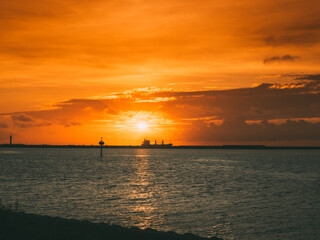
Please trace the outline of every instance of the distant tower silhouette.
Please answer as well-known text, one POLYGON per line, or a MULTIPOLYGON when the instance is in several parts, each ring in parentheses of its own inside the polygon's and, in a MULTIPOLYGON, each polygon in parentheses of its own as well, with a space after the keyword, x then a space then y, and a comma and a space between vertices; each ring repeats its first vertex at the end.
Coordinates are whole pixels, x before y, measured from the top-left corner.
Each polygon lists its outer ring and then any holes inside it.
POLYGON ((10 136, 10 145, 12 145, 12 136, 10 136))
POLYGON ((102 141, 102 136, 100 141, 99 142, 100 147, 101 145, 100 157, 102 157, 102 150, 104 143, 103 139, 102 141))

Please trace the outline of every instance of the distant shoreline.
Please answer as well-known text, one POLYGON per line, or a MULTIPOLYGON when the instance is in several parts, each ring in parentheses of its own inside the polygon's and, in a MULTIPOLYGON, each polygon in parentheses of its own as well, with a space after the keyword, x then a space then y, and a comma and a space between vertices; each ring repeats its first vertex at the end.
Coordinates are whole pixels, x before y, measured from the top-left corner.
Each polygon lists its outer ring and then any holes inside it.
MULTIPOLYGON (((110 148, 115 149, 113 148, 134 149, 214 149, 227 149, 246 150, 250 149, 257 150, 320 150, 320 146, 276 146, 254 145, 223 145, 219 146, 197 145, 184 145, 167 147, 167 146, 158 145, 154 146, 154 145, 147 147, 143 147, 139 145, 107 145, 102 147, 105 149, 110 148)), ((101 146, 95 145, 45 145, 47 144, 39 145, 11 144, 0 144, 0 148, 101 148, 101 146)))

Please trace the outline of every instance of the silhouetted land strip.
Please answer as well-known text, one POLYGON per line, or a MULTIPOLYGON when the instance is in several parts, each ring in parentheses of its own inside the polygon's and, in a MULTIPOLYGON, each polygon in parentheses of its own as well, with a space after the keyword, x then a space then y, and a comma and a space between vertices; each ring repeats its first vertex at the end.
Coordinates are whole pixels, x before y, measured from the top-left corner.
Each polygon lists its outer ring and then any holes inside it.
MULTIPOLYGON (((320 146, 276 146, 254 145, 233 145, 211 146, 188 145, 180 146, 174 146, 168 147, 159 145, 155 146, 154 145, 147 147, 143 147, 139 145, 106 145, 102 148, 122 148, 143 149, 239 149, 237 150, 245 149, 268 150, 268 149, 275 150, 280 149, 278 150, 284 149, 291 150, 289 149, 296 150, 320 150, 320 146)), ((46 144, 40 145, 35 145, 15 144, 2 144, 0 147, 9 148, 101 148, 101 146, 97 145, 44 145, 46 144)))
MULTIPOLYGON (((101 223, 92 223, 88 221, 70 220, 57 217, 51 217, 32 214, 28 214, 5 209, 0 209, 0 239, 9 240, 45 240, 43 239, 50 240, 64 239, 73 240, 103 240, 156 240, 208 240, 208 238, 199 237, 192 234, 179 234, 172 232, 162 232, 150 229, 143 230, 136 228, 127 228, 116 225, 101 223)), ((223 240, 216 237, 212 237, 211 240, 223 240)))

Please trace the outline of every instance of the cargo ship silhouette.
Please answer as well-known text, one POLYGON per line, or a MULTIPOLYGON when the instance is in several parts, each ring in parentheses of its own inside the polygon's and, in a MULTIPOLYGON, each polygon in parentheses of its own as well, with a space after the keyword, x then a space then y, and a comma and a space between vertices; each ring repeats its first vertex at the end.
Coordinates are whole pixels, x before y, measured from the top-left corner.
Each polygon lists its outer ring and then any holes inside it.
POLYGON ((144 139, 144 140, 141 145, 142 148, 171 148, 173 144, 172 143, 166 144, 165 144, 163 139, 161 143, 162 144, 157 144, 157 140, 156 139, 154 144, 152 144, 151 145, 150 140, 144 139))

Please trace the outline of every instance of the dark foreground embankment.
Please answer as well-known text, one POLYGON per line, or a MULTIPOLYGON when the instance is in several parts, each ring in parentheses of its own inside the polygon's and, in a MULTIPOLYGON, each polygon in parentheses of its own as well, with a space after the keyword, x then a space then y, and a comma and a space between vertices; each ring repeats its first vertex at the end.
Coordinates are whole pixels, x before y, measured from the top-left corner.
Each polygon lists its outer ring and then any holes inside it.
MULTIPOLYGON (((73 240, 95 240, 99 239, 110 240, 130 240, 134 239, 141 240, 207 240, 207 238, 198 237, 192 234, 183 234, 183 235, 172 232, 162 232, 150 229, 142 230, 135 228, 125 228, 120 226, 101 223, 93 223, 86 221, 72 220, 55 217, 41 216, 33 214, 28 214, 20 212, 16 212, 9 210, 0 209, 0 239, 5 240, 45 240, 43 239, 50 240, 64 239, 73 240)), ((219 238, 212 237, 211 240, 215 239, 218 240, 219 238)))

